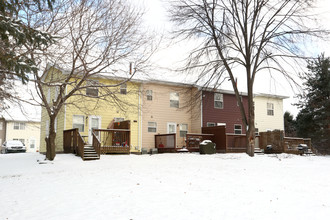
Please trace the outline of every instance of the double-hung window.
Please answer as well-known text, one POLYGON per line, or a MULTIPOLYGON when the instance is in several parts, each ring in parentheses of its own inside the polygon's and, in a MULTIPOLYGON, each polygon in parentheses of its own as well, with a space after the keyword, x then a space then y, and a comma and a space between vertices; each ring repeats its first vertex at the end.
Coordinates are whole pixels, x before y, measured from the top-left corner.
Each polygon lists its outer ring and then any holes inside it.
POLYGON ((180 124, 180 137, 186 137, 186 135, 188 132, 188 124, 180 124))
POLYGON ((84 132, 84 126, 85 128, 84 120, 85 122, 84 116, 80 115, 74 115, 73 118, 73 128, 78 128, 79 130, 79 132, 84 132))
POLYGON ((88 96, 97 97, 98 95, 98 87, 95 86, 98 84, 98 81, 94 80, 88 80, 87 82, 86 95, 88 96))
POLYGON ((177 108, 179 108, 179 93, 173 92, 171 93, 170 94, 170 107, 177 108))
POLYGON ((274 104, 272 103, 267 103, 267 115, 272 116, 274 115, 274 104))
POLYGON ((146 92, 147 100, 151 101, 153 98, 152 94, 153 96, 152 91, 153 90, 147 90, 146 92))
POLYGON ((223 109, 224 104, 223 101, 223 94, 219 93, 214 93, 214 108, 221 109, 223 109))
POLYGON ((155 133, 157 130, 157 123, 155 122, 148 122, 148 132, 150 132, 155 133))
POLYGON ((14 122, 14 130, 25 130, 25 123, 19 122, 14 122))
POLYGON ((120 87, 120 94, 127 94, 127 84, 125 83, 126 84, 122 84, 120 87))
POLYGON ((237 134, 242 134, 242 125, 234 125, 234 133, 237 134))

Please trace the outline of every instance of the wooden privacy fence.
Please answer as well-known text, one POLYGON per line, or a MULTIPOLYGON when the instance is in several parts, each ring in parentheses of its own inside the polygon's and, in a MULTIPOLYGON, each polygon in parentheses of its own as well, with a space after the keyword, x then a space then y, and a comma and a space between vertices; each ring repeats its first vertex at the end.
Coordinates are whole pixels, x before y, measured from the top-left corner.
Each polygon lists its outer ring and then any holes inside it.
POLYGON ((174 133, 172 134, 161 134, 155 135, 155 147, 159 149, 158 150, 159 153, 163 153, 176 152, 176 134, 174 133))
MULTIPOLYGON (((93 133, 95 136, 95 141, 96 143, 96 139, 98 142, 95 146, 98 144, 99 148, 100 154, 115 153, 130 153, 130 130, 128 129, 95 129, 94 128, 93 133)), ((93 147, 94 145, 94 137, 93 138, 93 147)))
POLYGON ((186 136, 186 146, 190 153, 191 152, 199 152, 199 147, 200 143, 204 140, 211 140, 212 142, 216 142, 214 141, 215 137, 214 134, 197 134, 187 133, 186 136))
POLYGON ((211 140, 216 144, 216 152, 219 153, 225 153, 226 151, 227 144, 226 139, 226 127, 224 126, 216 126, 214 127, 202 127, 202 133, 205 134, 213 134, 214 136, 215 137, 211 140))

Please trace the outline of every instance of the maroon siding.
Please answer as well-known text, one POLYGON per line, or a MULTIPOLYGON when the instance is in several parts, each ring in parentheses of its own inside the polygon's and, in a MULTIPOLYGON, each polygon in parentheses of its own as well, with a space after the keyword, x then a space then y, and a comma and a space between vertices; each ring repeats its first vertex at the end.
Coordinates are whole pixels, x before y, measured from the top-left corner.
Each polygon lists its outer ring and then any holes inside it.
MULTIPOLYGON (((202 95, 203 103, 202 115, 203 121, 203 127, 207 127, 207 122, 220 123, 226 123, 226 133, 234 133, 234 125, 237 124, 242 125, 242 133, 245 134, 246 132, 242 120, 241 114, 234 94, 227 94, 223 93, 223 103, 224 101, 223 109, 214 108, 214 92, 203 91, 203 97, 202 95)), ((243 96, 243 103, 245 110, 248 106, 248 101, 247 96, 243 96)))

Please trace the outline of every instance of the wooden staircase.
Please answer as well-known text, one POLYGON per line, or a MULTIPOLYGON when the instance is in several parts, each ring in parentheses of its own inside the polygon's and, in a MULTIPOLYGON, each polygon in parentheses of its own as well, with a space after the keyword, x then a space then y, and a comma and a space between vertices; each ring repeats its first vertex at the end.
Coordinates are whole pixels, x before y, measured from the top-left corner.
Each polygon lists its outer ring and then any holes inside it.
POLYGON ((84 145, 84 155, 82 159, 85 160, 95 160, 100 159, 100 158, 97 153, 94 149, 92 145, 84 145))

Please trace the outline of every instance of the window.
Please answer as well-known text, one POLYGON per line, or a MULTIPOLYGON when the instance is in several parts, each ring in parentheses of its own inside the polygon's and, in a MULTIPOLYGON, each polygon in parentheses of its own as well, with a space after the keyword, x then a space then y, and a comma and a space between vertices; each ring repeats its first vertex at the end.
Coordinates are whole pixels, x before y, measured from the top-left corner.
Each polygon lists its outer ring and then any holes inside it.
POLYGON ((79 130, 79 132, 84 132, 84 116, 78 115, 74 115, 73 118, 73 128, 78 128, 79 130))
POLYGON ((154 134, 157 130, 157 123, 155 122, 148 122, 148 132, 153 132, 154 134))
POLYGON ((259 135, 259 131, 258 128, 255 128, 255 135, 259 135))
POLYGON ((179 94, 175 92, 171 93, 170 94, 170 107, 177 108, 179 108, 179 94))
POLYGON ((212 122, 207 122, 207 127, 214 127, 216 124, 212 122))
POLYGON ((19 122, 14 122, 14 130, 25 130, 25 123, 19 122))
POLYGON ((35 147, 35 141, 36 140, 32 139, 30 141, 30 149, 34 149, 35 147))
POLYGON ((274 115, 274 104, 272 103, 267 103, 267 115, 272 116, 274 115))
POLYGON ((180 137, 186 137, 186 135, 188 132, 188 125, 186 124, 180 124, 180 137))
POLYGON ((122 84, 120 87, 120 94, 127 94, 127 84, 122 84))
POLYGON ((146 92, 147 100, 150 100, 151 102, 152 98, 152 90, 147 90, 146 92))
POLYGON ((223 94, 219 93, 214 93, 214 108, 223 109, 223 94))
POLYGON ((240 125, 234 125, 234 133, 237 134, 242 134, 242 126, 240 125))
POLYGON ((98 87, 92 87, 95 86, 98 84, 98 81, 94 80, 88 80, 87 83, 88 88, 86 88, 86 95, 94 97, 97 97, 98 95, 98 87))

